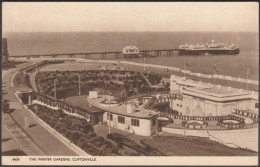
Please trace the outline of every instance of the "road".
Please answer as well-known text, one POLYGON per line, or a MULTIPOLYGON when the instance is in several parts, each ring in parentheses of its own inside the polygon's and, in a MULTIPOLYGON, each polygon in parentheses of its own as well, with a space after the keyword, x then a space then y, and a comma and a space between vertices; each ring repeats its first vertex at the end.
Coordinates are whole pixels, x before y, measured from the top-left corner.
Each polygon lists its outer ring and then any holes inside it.
POLYGON ((76 156, 77 154, 70 148, 64 144, 43 127, 36 121, 32 118, 29 112, 25 109, 23 107, 16 98, 13 93, 11 89, 11 81, 13 77, 22 66, 30 64, 34 62, 28 62, 14 69, 10 69, 2 72, 2 99, 9 101, 10 107, 13 110, 11 118, 9 114, 2 114, 2 153, 5 153, 7 155, 25 155, 36 156, 40 155, 61 156, 76 156), (18 125, 24 125, 24 120, 25 116, 28 117, 29 123, 29 127, 26 131, 26 133, 22 132, 22 127, 18 125), (12 116, 14 119, 13 121, 12 116))

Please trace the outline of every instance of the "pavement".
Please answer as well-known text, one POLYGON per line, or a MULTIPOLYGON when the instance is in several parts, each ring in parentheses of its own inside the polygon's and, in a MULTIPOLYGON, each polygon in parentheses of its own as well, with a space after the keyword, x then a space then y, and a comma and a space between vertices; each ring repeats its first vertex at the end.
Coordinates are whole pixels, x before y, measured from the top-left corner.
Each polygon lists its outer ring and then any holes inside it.
MULTIPOLYGON (((13 77, 18 71, 21 66, 18 67, 18 68, 6 70, 2 72, 2 99, 9 101, 10 107, 13 111, 11 115, 7 114, 2 114, 2 153, 8 153, 21 152, 26 155, 35 156, 41 155, 60 156, 76 156, 77 154, 70 148, 64 144, 52 134, 43 127, 36 121, 32 117, 28 111, 21 105, 11 89, 11 81, 13 77), (27 117, 29 121, 29 128, 24 131, 23 126, 25 117, 27 117)), ((30 64, 34 62, 27 62, 22 66, 30 64)))

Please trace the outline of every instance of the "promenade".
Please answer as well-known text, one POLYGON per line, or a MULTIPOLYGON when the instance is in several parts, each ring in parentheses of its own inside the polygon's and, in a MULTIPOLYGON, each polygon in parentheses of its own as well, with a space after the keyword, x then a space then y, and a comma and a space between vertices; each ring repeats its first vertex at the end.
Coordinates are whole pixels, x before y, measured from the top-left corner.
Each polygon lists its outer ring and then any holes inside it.
MULTIPOLYGON (((20 149, 27 155, 34 156, 38 155, 63 156, 76 156, 77 154, 58 139, 52 134, 43 127, 36 121, 32 117, 28 111, 21 105, 11 89, 11 83, 13 76, 17 73, 20 68, 11 69, 3 72, 2 81, 4 85, 2 89, 5 93, 2 94, 2 100, 8 100, 10 104, 10 108, 14 111, 10 114, 18 124, 14 122, 10 121, 12 119, 7 114, 3 114, 2 121, 2 147, 5 149, 1 151, 10 151, 16 149, 20 149), (11 125, 15 128, 15 127, 19 127, 21 130, 24 125, 24 118, 27 117, 29 121, 29 127, 26 132, 30 137, 25 138, 21 140, 17 140, 14 135, 5 130, 5 127, 11 125), (3 142, 3 139, 10 139, 7 141, 3 142)), ((33 64, 33 62, 29 62, 25 65, 33 64)), ((10 127, 9 130, 10 132, 10 127)))

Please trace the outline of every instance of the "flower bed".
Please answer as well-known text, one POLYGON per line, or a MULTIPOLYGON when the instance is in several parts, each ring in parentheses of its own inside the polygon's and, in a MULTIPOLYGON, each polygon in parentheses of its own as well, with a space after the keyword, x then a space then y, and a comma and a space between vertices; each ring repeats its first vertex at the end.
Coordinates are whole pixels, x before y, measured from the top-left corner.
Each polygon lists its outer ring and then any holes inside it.
POLYGON ((225 127, 229 129, 235 129, 242 128, 246 125, 245 124, 244 120, 239 119, 236 117, 232 118, 234 119, 227 119, 219 120, 217 124, 218 126, 225 127))
MULTIPOLYGON (((147 84, 144 78, 140 73, 136 73, 132 71, 116 71, 111 70, 107 71, 97 70, 75 71, 60 71, 56 71, 48 72, 38 72, 36 79, 37 87, 39 91, 49 95, 53 95, 54 82, 52 81, 55 79, 57 80, 56 84, 57 92, 57 98, 65 98, 70 95, 66 95, 67 89, 78 89, 78 76, 80 73, 81 79, 81 94, 88 94, 88 90, 92 90, 96 88, 103 88, 107 90, 112 90, 116 89, 122 90, 122 88, 127 89, 126 95, 129 96, 136 94, 134 90, 138 90, 139 93, 149 92, 151 90, 144 88, 147 84)), ((116 93, 117 96, 121 94, 116 93)), ((77 91, 72 91, 77 93, 77 91)))
POLYGON ((62 110, 54 110, 49 108, 45 106, 35 104, 30 106, 29 105, 29 109, 33 111, 37 116, 65 137, 73 143, 78 146, 86 152, 92 155, 100 155, 104 156, 109 155, 121 155, 118 153, 119 149, 119 148, 103 138, 104 137, 96 136, 96 135, 93 128, 87 121, 87 120, 72 116, 67 115, 62 112, 62 110))
POLYGON ((208 126, 208 123, 205 121, 190 120, 186 120, 182 122, 182 126, 187 127, 185 128, 196 129, 202 129, 208 126))

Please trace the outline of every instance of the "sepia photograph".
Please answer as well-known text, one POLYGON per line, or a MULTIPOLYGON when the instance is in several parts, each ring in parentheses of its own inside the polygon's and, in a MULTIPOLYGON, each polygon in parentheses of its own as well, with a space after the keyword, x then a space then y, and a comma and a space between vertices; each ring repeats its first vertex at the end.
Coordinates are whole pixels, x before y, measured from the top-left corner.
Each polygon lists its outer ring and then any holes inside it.
POLYGON ((2 80, 1 121, 2 132, 1 153, 2 165, 161 165, 238 165, 247 166, 258 165, 259 88, 259 3, 255 2, 2 2, 2 80))

